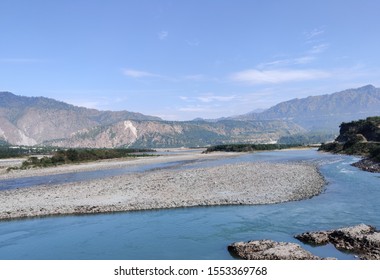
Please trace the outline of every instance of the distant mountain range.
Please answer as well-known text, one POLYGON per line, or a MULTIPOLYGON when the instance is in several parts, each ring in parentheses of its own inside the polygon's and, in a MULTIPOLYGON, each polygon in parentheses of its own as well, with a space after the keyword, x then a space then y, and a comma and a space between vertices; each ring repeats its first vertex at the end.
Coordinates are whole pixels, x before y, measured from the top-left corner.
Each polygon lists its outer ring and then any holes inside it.
POLYGON ((244 115, 216 120, 204 120, 198 119, 186 122, 166 121, 156 117, 125 111, 102 111, 75 106, 49 98, 39 97, 28 97, 18 96, 8 92, 0 92, 0 145, 6 142, 16 145, 51 145, 65 147, 163 147, 202 146, 213 144, 234 143, 265 143, 277 141, 280 137, 306 133, 315 130, 332 132, 339 130, 339 124, 343 121, 349 121, 375 115, 380 115, 380 89, 369 85, 356 89, 352 89, 328 95, 317 96, 283 102, 259 113, 253 112, 244 115))
POLYGON ((126 111, 120 111, 116 112, 108 111, 101 111, 74 106, 66 103, 43 97, 28 97, 18 96, 8 92, 0 92, 0 137, 12 144, 29 145, 33 145, 40 144, 48 140, 71 137, 76 132, 93 127, 112 124, 116 122, 128 119, 145 120, 161 120, 160 118, 126 111))
POLYGON ((310 131, 338 131, 339 126, 342 122, 346 122, 358 119, 363 119, 370 116, 380 115, 380 89, 370 85, 354 89, 349 89, 336 93, 317 96, 312 96, 300 99, 294 99, 280 103, 260 113, 250 113, 234 117, 231 119, 240 120, 284 120, 291 121, 310 131))
POLYGON ((42 97, 28 97, 18 96, 8 92, 0 92, 0 144, 5 142, 16 145, 48 145, 66 147, 91 147, 95 148, 110 147, 165 147, 204 146, 210 144, 245 142, 271 142, 283 135, 289 135, 295 133, 300 133, 305 130, 292 122, 277 120, 270 121, 262 120, 249 121, 227 120, 210 123, 206 121, 174 122, 164 121, 160 118, 126 111, 113 112, 109 111, 100 111, 71 105, 51 99, 42 97))

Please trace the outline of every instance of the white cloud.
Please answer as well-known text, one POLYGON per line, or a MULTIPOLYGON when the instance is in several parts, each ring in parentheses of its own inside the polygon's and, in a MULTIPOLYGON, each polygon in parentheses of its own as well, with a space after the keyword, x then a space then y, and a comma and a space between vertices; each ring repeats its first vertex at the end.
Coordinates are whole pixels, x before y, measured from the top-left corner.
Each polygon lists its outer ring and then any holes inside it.
POLYGON ((169 32, 165 30, 161 31, 158 33, 158 36, 160 40, 164 40, 169 36, 169 32))
POLYGON ((319 44, 312 47, 312 48, 309 52, 309 53, 314 54, 316 54, 324 52, 329 46, 329 44, 323 43, 321 44, 319 44))
POLYGON ((189 97, 184 96, 180 96, 179 98, 184 101, 188 101, 189 99, 189 97))
POLYGON ((150 72, 148 71, 144 71, 128 68, 124 68, 126 69, 122 69, 123 74, 128 77, 135 78, 159 78, 157 79, 165 80, 171 82, 192 81, 198 81, 198 82, 207 80, 208 78, 205 76, 201 74, 188 75, 180 76, 168 76, 150 72))
POLYGON ((206 112, 210 111, 210 108, 206 107, 198 106, 186 106, 188 107, 179 108, 178 111, 185 112, 206 112))
POLYGON ((211 95, 207 95, 205 96, 197 97, 198 100, 202 102, 207 103, 216 101, 223 102, 231 101, 231 100, 235 99, 236 96, 235 95, 231 96, 221 96, 211 95))
POLYGON ((123 69, 123 74, 126 76, 134 78, 138 78, 153 77, 159 77, 161 76, 153 73, 131 69, 123 69))
POLYGON ((306 64, 311 62, 315 60, 316 58, 313 56, 301 56, 301 57, 285 59, 272 61, 264 63, 259 64, 257 67, 257 68, 262 69, 270 67, 282 67, 294 65, 306 64))
POLYGON ((222 96, 224 95, 215 95, 211 93, 204 93, 203 95, 199 96, 190 96, 192 97, 186 96, 179 96, 180 99, 186 102, 192 103, 196 103, 200 101, 200 102, 204 103, 217 102, 226 102, 231 101, 237 98, 236 95, 222 96))
POLYGON ((310 40, 321 35, 325 33, 324 29, 320 28, 316 28, 311 31, 307 32, 305 32, 305 36, 307 40, 310 40))
POLYGON ((293 60, 294 62, 294 64, 306 64, 311 62, 315 60, 317 58, 313 56, 302 56, 304 57, 300 57, 293 60))
POLYGON ((282 69, 278 70, 264 70, 262 71, 254 69, 250 69, 232 74, 231 78, 233 81, 246 83, 251 84, 275 84, 289 82, 311 80, 326 78, 331 75, 327 72, 312 69, 298 70, 282 69))

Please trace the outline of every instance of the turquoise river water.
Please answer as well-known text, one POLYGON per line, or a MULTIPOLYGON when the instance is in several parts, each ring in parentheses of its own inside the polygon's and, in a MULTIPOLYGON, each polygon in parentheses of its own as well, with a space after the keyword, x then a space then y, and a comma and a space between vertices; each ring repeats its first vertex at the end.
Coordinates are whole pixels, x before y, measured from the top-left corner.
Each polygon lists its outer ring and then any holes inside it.
MULTIPOLYGON (((270 239, 297 243, 313 253, 322 257, 335 257, 339 259, 354 259, 355 256, 337 251, 333 246, 311 247, 298 242, 293 235, 307 231, 323 230, 353 225, 360 223, 366 223, 380 228, 380 174, 364 172, 350 165, 359 159, 354 157, 321 153, 314 150, 275 151, 246 154, 233 158, 209 161, 178 162, 174 164, 151 167, 154 168, 172 168, 176 169, 212 166, 228 163, 255 161, 286 162, 301 161, 317 163, 327 182, 326 188, 322 194, 306 200, 271 205, 202 207, 106 214, 74 216, 65 216, 4 221, 0 221, 0 259, 91 259, 233 259, 227 250, 227 245, 236 241, 246 241, 255 239, 270 239)), ((25 180, 0 181, 0 186, 6 189, 8 185, 26 187, 41 184, 46 178, 40 177, 41 181, 25 183, 25 180)), ((100 174, 110 176, 124 172, 112 170, 100 174)), ((143 172, 150 169, 145 167, 140 170, 123 170, 127 172, 143 172)), ((73 175, 68 174, 62 181, 71 181, 73 175)), ((90 173, 82 178, 92 178, 90 173)))

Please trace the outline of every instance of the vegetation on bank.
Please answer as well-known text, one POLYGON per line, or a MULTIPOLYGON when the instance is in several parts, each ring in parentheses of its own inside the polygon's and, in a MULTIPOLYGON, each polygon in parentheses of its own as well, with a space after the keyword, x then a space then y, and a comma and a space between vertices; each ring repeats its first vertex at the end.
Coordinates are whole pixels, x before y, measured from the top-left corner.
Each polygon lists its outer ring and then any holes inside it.
POLYGON ((366 142, 360 142, 360 140, 354 140, 348 141, 344 143, 345 142, 340 142, 324 143, 320 146, 319 150, 333 153, 337 153, 351 155, 355 155, 372 157, 377 158, 379 152, 380 144, 376 143, 366 142))
POLYGON ((19 146, 12 146, 8 144, 4 144, 6 145, 0 145, 0 159, 21 157, 37 155, 51 155, 55 150, 56 152, 56 148, 52 147, 41 147, 19 146))
POLYGON ((9 146, 9 143, 3 139, 1 137, 0 140, 0 147, 5 146, 9 146))
POLYGON ((332 141, 336 136, 336 134, 320 131, 322 132, 312 132, 296 134, 285 136, 280 137, 278 141, 276 142, 279 144, 285 144, 302 145, 306 145, 323 143, 328 141, 332 141))
POLYGON ((59 150, 55 151, 52 155, 39 158, 36 156, 32 156, 22 163, 21 167, 17 168, 9 168, 12 169, 26 169, 40 167, 47 167, 60 165, 74 163, 87 162, 106 159, 122 158, 131 157, 135 157, 152 156, 152 154, 147 154, 156 151, 149 149, 68 149, 66 150, 59 150))
POLYGON ((322 144, 319 150, 335 153, 339 153, 353 155, 358 155, 367 157, 372 161, 380 163, 380 117, 370 117, 364 120, 353 121, 348 123, 342 123, 340 126, 340 135, 331 143, 322 144))
POLYGON ((300 145, 288 144, 224 144, 220 145, 217 145, 209 147, 204 151, 204 153, 217 152, 217 151, 230 152, 245 152, 260 151, 271 150, 284 149, 291 148, 300 147, 300 145))

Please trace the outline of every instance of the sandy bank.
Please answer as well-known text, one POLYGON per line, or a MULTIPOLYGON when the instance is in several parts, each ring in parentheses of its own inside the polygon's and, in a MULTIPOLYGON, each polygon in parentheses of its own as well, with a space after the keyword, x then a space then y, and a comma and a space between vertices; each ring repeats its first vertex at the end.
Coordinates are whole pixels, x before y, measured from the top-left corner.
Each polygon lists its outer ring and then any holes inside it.
POLYGON ((233 164, 215 167, 184 170, 159 170, 113 177, 90 181, 52 186, 45 186, 4 191, 0 191, 0 219, 8 219, 38 216, 110 212, 166 208, 212 205, 265 204, 304 199, 319 194, 323 189, 325 182, 315 166, 303 164, 244 163, 242 164, 233 164))

